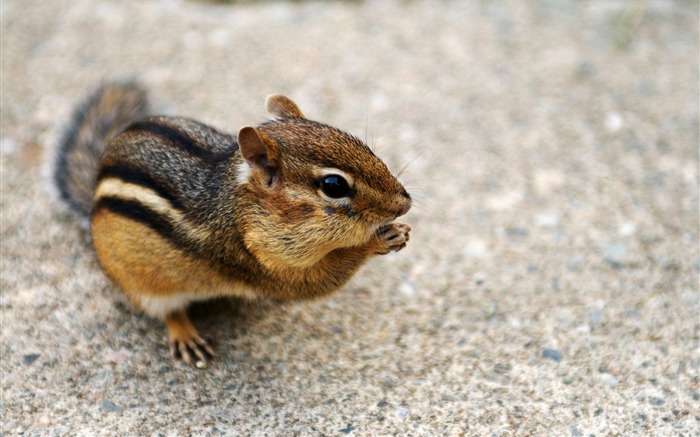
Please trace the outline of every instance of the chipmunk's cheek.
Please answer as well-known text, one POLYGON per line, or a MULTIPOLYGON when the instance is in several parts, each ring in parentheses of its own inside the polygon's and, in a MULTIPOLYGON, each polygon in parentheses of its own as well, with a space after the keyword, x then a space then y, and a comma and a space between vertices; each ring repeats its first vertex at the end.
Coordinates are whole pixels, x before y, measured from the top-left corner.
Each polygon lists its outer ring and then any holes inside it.
POLYGON ((334 205, 336 206, 326 205, 322 209, 327 216, 333 216, 339 214, 352 218, 357 215, 356 211, 353 209, 351 205, 334 205))

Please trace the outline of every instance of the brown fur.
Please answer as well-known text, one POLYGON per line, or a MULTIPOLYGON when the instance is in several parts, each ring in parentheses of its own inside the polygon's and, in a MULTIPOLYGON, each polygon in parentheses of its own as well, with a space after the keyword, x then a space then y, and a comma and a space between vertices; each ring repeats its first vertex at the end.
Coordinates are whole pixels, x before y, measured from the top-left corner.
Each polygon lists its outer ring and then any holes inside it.
MULTIPOLYGON (((311 299, 327 295, 342 286, 370 256, 400 249, 407 243, 410 227, 392 221, 410 209, 410 196, 379 159, 360 140, 337 129, 306 119, 292 101, 282 96, 270 96, 265 105, 279 118, 255 128, 244 127, 236 139, 195 121, 181 118, 151 117, 136 121, 108 145, 101 162, 94 201, 82 198, 84 190, 74 190, 70 194, 92 208, 92 233, 97 256, 104 270, 137 307, 154 316, 166 319, 173 354, 191 363, 194 359, 205 362, 214 355, 209 343, 198 334, 184 312, 189 302, 224 295, 285 300, 311 299), (352 196, 335 200, 322 193, 319 184, 325 173, 345 175, 351 184, 352 196)), ((107 111, 101 103, 87 112, 107 111)), ((111 104, 120 107, 125 102, 117 101, 111 104)), ((83 169, 97 175, 97 170, 83 169)))

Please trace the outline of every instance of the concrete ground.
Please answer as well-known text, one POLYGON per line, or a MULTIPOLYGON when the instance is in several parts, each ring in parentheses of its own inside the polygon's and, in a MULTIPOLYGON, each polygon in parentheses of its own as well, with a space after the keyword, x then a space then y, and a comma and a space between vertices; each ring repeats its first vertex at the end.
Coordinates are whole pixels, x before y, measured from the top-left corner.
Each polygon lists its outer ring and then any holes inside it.
POLYGON ((698 120, 698 3, 694 1, 430 1, 286 2, 2 0, 2 69, 1 168, 2 256, 1 307, 2 435, 542 435, 571 436, 700 435, 698 120), (272 92, 290 95, 307 115, 365 137, 395 172, 407 166, 401 177, 417 200, 406 220, 414 229, 404 252, 372 260, 344 289, 324 301, 287 305, 217 302, 195 308, 195 323, 215 338, 220 359, 208 370, 194 370, 170 360, 163 325, 128 308, 99 269, 84 231, 49 193, 42 163, 53 151, 74 106, 103 79, 137 77, 149 87, 160 112, 191 116, 228 131, 265 120, 264 97, 272 92))

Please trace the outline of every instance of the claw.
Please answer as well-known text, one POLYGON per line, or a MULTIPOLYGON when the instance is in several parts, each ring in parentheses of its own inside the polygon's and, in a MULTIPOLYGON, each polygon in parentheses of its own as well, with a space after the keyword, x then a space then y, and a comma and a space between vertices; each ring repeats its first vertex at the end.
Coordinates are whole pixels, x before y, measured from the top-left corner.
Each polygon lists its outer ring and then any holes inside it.
POLYGON ((174 360, 182 359, 186 364, 200 368, 207 368, 209 362, 217 357, 211 344, 213 343, 210 338, 206 336, 202 337, 197 331, 192 324, 184 311, 179 311, 166 317, 166 325, 167 323, 170 339, 170 352, 174 360))

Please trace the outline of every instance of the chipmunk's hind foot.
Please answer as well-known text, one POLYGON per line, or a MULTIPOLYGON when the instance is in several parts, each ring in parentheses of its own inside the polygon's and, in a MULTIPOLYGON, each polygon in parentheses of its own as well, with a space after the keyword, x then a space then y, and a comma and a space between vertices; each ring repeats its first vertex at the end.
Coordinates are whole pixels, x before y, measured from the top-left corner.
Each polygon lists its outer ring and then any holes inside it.
POLYGON ((171 314, 166 317, 166 322, 168 330, 170 351, 173 358, 176 360, 182 359, 188 365, 199 368, 207 368, 209 363, 216 358, 216 354, 213 349, 213 342, 210 337, 201 335, 193 325, 186 313, 184 309, 171 314))

